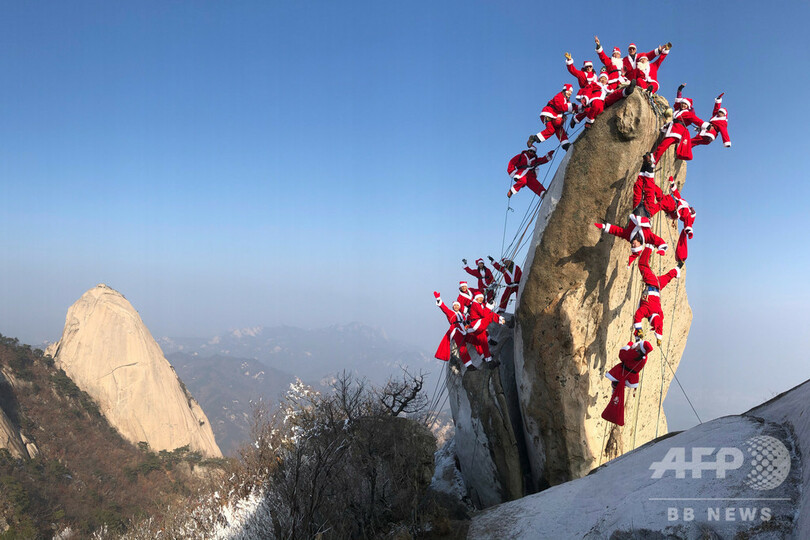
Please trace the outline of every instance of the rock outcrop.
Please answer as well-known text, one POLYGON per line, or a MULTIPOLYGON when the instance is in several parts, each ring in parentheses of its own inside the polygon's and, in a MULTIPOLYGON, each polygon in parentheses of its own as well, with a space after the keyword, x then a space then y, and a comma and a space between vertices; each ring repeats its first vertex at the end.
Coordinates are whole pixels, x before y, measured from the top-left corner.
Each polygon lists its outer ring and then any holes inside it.
POLYGON ((22 433, 19 428, 18 423, 13 421, 9 414, 14 416, 13 412, 18 407, 13 397, 14 395, 13 382, 15 381, 14 376, 4 370, 0 370, 0 406, 0 448, 6 448, 13 458, 24 459, 36 457, 38 450, 35 444, 22 433), (7 408, 11 404, 8 412, 4 409, 3 402, 7 408))
POLYGON ((6 448, 14 458, 28 458, 30 457, 18 429, 14 425, 4 411, 0 407, 0 448, 6 448))
POLYGON ((797 387, 741 415, 723 417, 671 436, 662 437, 603 466, 587 476, 521 499, 491 508, 473 518, 468 535, 469 539, 498 538, 523 539, 550 538, 620 539, 641 538, 810 538, 810 469, 804 461, 810 452, 810 380, 797 387), (691 467, 702 450, 702 472, 691 467), (679 462, 672 458, 681 455, 679 462))
MULTIPOLYGON (((592 224, 605 221, 624 226, 632 209, 632 189, 640 168, 642 155, 656 144, 660 121, 645 92, 638 91, 600 117, 591 129, 578 138, 558 170, 539 215, 526 263, 516 314, 515 359, 518 388, 533 477, 539 486, 553 485, 585 475, 596 466, 667 432, 666 419, 660 407, 685 346, 692 315, 686 298, 685 271, 663 291, 661 298, 665 320, 663 344, 650 355, 638 393, 626 395, 626 425, 620 428, 603 420, 600 416, 610 397, 611 387, 604 373, 618 362, 618 351, 632 336, 632 318, 638 304, 642 283, 636 266, 626 267, 630 250, 626 241, 603 234, 592 224)), ((672 248, 665 257, 653 256, 652 267, 659 275, 676 266, 673 252, 678 234, 673 222, 660 213, 653 219, 653 228, 672 248)), ((668 192, 667 178, 673 174, 682 185, 687 167, 680 160, 674 168, 672 151, 667 151, 656 172, 656 181, 668 192)))
POLYGON ((188 445, 191 450, 200 452, 206 456, 217 457, 221 455, 208 420, 199 405, 188 393, 135 309, 120 293, 102 284, 88 291, 69 308, 61 340, 46 351, 76 384, 96 401, 101 412, 123 437, 134 444, 144 441, 154 450, 171 450, 188 445))

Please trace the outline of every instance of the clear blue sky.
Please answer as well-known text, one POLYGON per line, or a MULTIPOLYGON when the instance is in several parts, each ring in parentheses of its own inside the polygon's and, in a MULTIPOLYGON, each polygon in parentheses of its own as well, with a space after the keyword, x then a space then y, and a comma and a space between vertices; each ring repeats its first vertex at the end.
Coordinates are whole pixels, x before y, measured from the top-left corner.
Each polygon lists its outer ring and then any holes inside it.
MULTIPOLYGON (((573 81, 564 68, 563 52, 570 51, 577 62, 594 59, 593 34, 609 49, 635 41, 643 51, 669 40, 675 44, 660 73, 662 92, 670 100, 682 80, 702 117, 709 118, 714 96, 725 90, 733 148, 697 148, 683 195, 699 210, 686 281, 695 319, 679 376, 704 417, 736 412, 810 377, 807 361, 808 252, 803 232, 808 224, 807 139, 803 90, 809 83, 804 57, 810 4, 797 2, 779 9, 762 2, 580 2, 572 4, 469 2, 33 2, 3 3, 0 21, 2 230, 5 247, 0 264, 0 332, 33 343, 59 338, 67 308, 86 290, 103 281, 129 297, 155 336, 207 336, 241 326, 288 324, 310 328, 355 320, 383 328, 393 337, 414 341, 432 352, 446 324, 431 301, 433 288, 451 293, 460 277, 460 259, 500 254, 506 200, 506 163, 539 127, 538 112, 563 83, 573 81)), ((671 424, 678 428, 691 422, 673 387, 671 424)))

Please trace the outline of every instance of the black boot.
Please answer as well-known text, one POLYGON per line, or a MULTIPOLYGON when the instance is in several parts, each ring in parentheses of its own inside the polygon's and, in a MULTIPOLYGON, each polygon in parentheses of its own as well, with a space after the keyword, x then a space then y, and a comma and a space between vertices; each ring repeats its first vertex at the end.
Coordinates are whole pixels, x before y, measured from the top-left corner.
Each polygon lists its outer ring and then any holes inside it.
POLYGON ((626 97, 633 93, 637 85, 637 81, 636 80, 632 80, 627 88, 626 88, 624 96, 626 97))

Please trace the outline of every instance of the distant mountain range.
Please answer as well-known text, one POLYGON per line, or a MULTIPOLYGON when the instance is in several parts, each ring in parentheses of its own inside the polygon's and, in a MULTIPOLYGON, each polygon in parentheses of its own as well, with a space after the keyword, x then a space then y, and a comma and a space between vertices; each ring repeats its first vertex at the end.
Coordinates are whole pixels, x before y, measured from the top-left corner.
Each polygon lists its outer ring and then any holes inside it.
POLYGON ((400 376, 399 366, 406 366, 414 375, 421 370, 430 373, 425 384, 426 393, 435 387, 436 378, 442 371, 443 365, 418 347, 389 339, 384 331, 357 323, 310 330, 286 326, 274 327, 254 327, 235 330, 210 338, 178 338, 162 337, 157 340, 167 358, 205 412, 212 424, 217 441, 224 453, 234 455, 240 443, 248 440, 251 417, 251 400, 263 399, 273 406, 296 377, 315 387, 327 386, 336 374, 345 370, 376 385, 382 385, 391 376, 400 376))

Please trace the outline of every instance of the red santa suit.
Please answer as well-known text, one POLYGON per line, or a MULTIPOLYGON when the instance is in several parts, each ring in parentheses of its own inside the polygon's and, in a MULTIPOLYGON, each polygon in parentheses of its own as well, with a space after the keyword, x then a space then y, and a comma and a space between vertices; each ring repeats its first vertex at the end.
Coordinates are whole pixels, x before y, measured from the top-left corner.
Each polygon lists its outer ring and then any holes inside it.
POLYGON ((691 146, 691 134, 683 123, 674 120, 666 123, 661 127, 661 131, 664 135, 663 139, 659 144, 653 154, 653 165, 658 163, 664 152, 673 144, 677 144, 675 152, 677 159, 686 160, 691 160, 693 156, 691 146))
POLYGON ((453 341, 456 345, 460 356, 465 366, 471 365, 471 359, 466 346, 466 321, 462 312, 453 310, 447 307, 443 302, 438 292, 434 292, 437 305, 447 317, 450 327, 443 337, 435 354, 435 358, 445 361, 450 360, 451 350, 450 342, 453 341))
POLYGON ((586 127, 590 127, 594 121, 605 109, 631 93, 634 88, 627 88, 620 90, 610 91, 609 86, 605 83, 598 81, 592 83, 587 87, 582 89, 582 93, 579 97, 583 105, 583 110, 575 115, 575 121, 579 122, 586 119, 586 127))
POLYGON ((512 261, 511 270, 504 259, 502 264, 493 261, 494 268, 503 274, 506 286, 501 298, 498 310, 498 312, 504 312, 512 295, 517 293, 522 275, 522 269, 512 261))
MULTIPOLYGON (((661 49, 657 48, 652 51, 645 53, 638 53, 634 55, 629 54, 623 58, 623 65, 622 70, 625 76, 630 79, 629 73, 636 69, 638 59, 642 57, 646 58, 651 62, 658 55, 661 49)), ((632 46, 635 47, 635 44, 631 43, 628 47, 632 46)))
POLYGON ((655 181, 654 174, 654 169, 649 163, 644 163, 635 183, 633 190, 633 209, 637 208, 642 203, 650 216, 651 219, 660 209, 659 201, 664 197, 661 189, 655 181))
MULTIPOLYGON (((613 56, 608 57, 602 48, 600 43, 596 49, 600 59, 607 69, 608 77, 608 86, 611 91, 618 89, 621 84, 627 82, 627 79, 623 76, 624 62, 620 55, 618 58, 613 56)), ((618 47, 614 47, 613 51, 621 53, 618 47)))
POLYGON ((544 186, 538 181, 536 171, 539 166, 549 162, 553 156, 554 150, 541 157, 537 156, 533 149, 529 149, 522 152, 511 159, 508 164, 507 171, 510 177, 514 178, 514 184, 508 193, 510 197, 525 186, 527 186, 536 194, 541 197, 546 190, 544 186))
MULTIPOLYGON (((481 302, 475 301, 471 304, 466 339, 467 342, 473 345, 478 353, 483 356, 485 361, 491 360, 491 353, 489 347, 487 329, 492 322, 502 324, 502 318, 486 306, 481 302)), ((479 295, 483 301, 483 295, 479 295)))
POLYGON ((462 310, 465 314, 469 312, 469 307, 473 301, 474 296, 476 292, 474 289, 469 288, 467 281, 459 281, 459 294, 456 300, 462 305, 462 310), (461 288, 467 285, 467 290, 465 293, 461 288))
POLYGON ((571 59, 566 59, 566 65, 567 69, 577 80, 580 89, 577 94, 577 98, 581 95, 583 90, 592 82, 596 81, 597 76, 593 69, 593 63, 590 61, 585 61, 581 70, 576 69, 573 64, 574 64, 572 57, 571 59), (585 67, 591 67, 590 71, 585 71, 585 67))
POLYGON ((630 243, 634 237, 638 237, 642 239, 642 245, 635 247, 631 247, 631 255, 628 260, 628 266, 632 265, 636 258, 643 252, 645 248, 656 249, 659 255, 665 254, 668 247, 664 240, 652 232, 651 225, 649 218, 644 217, 631 214, 627 226, 623 228, 609 223, 595 223, 596 227, 601 229, 605 232, 626 240, 630 243))
POLYGON ((680 220, 683 225, 675 251, 676 260, 680 263, 686 262, 688 254, 688 239, 693 239, 693 226, 696 216, 696 212, 680 194, 672 177, 669 178, 670 184, 671 196, 663 197, 660 201, 660 208, 665 211, 670 218, 674 220, 680 220))
POLYGON ((540 117, 546 126, 544 130, 536 134, 537 138, 542 142, 548 139, 551 135, 556 134, 562 145, 569 144, 568 137, 563 126, 564 121, 563 116, 564 114, 577 111, 579 106, 569 101, 565 94, 566 91, 573 91, 573 86, 569 84, 564 84, 563 91, 554 96, 541 111, 540 117))
POLYGON ((680 268, 674 268, 660 276, 656 276, 649 266, 651 250, 646 248, 639 259, 638 267, 645 285, 645 289, 634 317, 634 328, 637 334, 641 332, 643 319, 647 318, 659 342, 663 337, 663 314, 660 302, 660 292, 671 280, 680 277, 680 268))
POLYGON ((645 365, 648 356, 653 349, 651 344, 646 341, 639 341, 635 343, 630 342, 620 350, 619 355, 620 363, 613 367, 605 376, 613 383, 613 390, 610 401, 601 415, 604 419, 620 426, 624 425, 624 398, 625 386, 633 388, 637 387, 639 383, 639 373, 645 365))
POLYGON ((704 121, 698 117, 694 111, 692 98, 682 98, 682 87, 679 87, 676 97, 675 104, 686 105, 686 108, 679 108, 673 112, 673 120, 681 123, 687 127, 693 125, 700 129, 705 129, 709 127, 709 123, 704 121))
MULTIPOLYGON (((494 299, 494 294, 490 287, 494 282, 494 277, 490 269, 484 265, 482 270, 478 263, 484 264, 484 260, 480 258, 475 261, 476 265, 474 269, 465 266, 464 269, 470 275, 477 278, 477 291, 486 292, 489 303, 494 299), (493 298, 489 298, 491 295, 493 298)), ((470 303, 472 300, 472 295, 470 298, 470 303)))
POLYGON ((714 141, 718 133, 721 135, 725 147, 731 147, 731 142, 728 134, 727 121, 727 110, 721 106, 722 102, 722 93, 715 101, 712 118, 709 121, 709 126, 702 129, 692 140, 692 145, 707 145, 714 141))
MULTIPOLYGON (((650 59, 646 62, 646 66, 642 67, 642 63, 637 63, 633 69, 626 71, 625 75, 628 80, 636 80, 639 87, 646 89, 652 93, 657 93, 659 86, 657 74, 659 68, 664 59, 668 55, 669 50, 664 48, 654 61, 650 59)), ((656 53, 660 49, 656 49, 656 53)))

